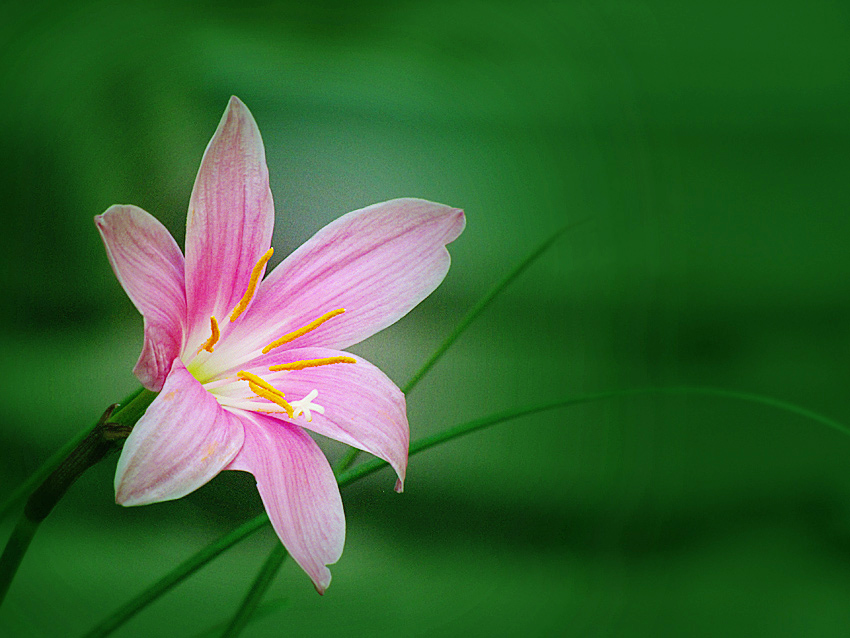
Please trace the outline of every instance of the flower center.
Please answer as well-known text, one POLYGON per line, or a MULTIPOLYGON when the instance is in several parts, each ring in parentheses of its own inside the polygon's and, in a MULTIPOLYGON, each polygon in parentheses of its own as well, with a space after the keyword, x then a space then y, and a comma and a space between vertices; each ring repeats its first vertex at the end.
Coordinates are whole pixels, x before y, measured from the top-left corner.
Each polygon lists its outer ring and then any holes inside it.
MULTIPOLYGON (((204 384, 208 391, 214 394, 221 404, 233 407, 267 413, 286 413, 289 418, 303 417, 311 422, 312 418, 311 410, 324 415, 324 408, 312 401, 318 397, 318 391, 314 388, 302 399, 287 402, 284 392, 277 388, 254 372, 239 370, 235 376, 215 377, 204 384), (252 394, 245 393, 245 383, 252 394)), ((230 323, 234 322, 248 307, 256 291, 258 283, 273 252, 271 247, 255 264, 245 293, 229 315, 230 323)), ((270 365, 267 371, 288 373, 320 366, 358 362, 351 356, 335 356, 318 359, 309 359, 270 365)), ((344 307, 327 312, 304 326, 288 333, 266 345, 261 351, 265 354, 314 330, 329 320, 345 312, 344 307)), ((222 335, 216 316, 210 316, 210 337, 201 345, 189 367, 198 371, 213 352, 222 335)))

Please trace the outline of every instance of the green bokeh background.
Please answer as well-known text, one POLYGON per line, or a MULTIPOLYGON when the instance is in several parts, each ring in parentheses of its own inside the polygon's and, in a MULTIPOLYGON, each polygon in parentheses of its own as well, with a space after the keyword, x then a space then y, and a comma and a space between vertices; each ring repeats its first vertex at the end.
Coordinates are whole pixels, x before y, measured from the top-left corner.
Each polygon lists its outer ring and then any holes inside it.
MULTIPOLYGON (((468 229, 450 248, 454 264, 442 287, 398 324, 355 348, 402 385, 487 288, 561 224, 584 219, 495 302, 407 399, 414 438, 503 408, 606 389, 678 384, 702 384, 769 394, 850 423, 850 178, 850 7, 838 1, 680 3, 671 0, 540 3, 476 2, 224 2, 50 3, 12 0, 0 8, 0 199, 3 209, 0 249, 0 499, 107 406, 138 385, 131 373, 141 342, 141 321, 109 268, 91 218, 116 202, 141 205, 183 240, 186 207, 199 160, 232 93, 249 105, 264 136, 277 212, 274 264, 329 221, 350 210, 398 196, 424 197, 466 209, 468 229)), ((348 523, 346 549, 322 598, 292 562, 286 565, 267 596, 286 603, 250 626, 245 636, 663 636, 839 636, 850 629, 850 438, 778 409, 721 399, 646 396, 581 406, 503 424, 411 459, 406 492, 396 496, 387 470, 343 491, 348 523)), ((250 477, 230 472, 181 501, 123 510, 112 501, 113 456, 80 479, 40 530, 0 613, 0 636, 77 636, 193 552, 262 510, 250 477)), ((239 545, 125 625, 117 636, 195 636, 230 616, 276 538, 266 529, 239 545)))

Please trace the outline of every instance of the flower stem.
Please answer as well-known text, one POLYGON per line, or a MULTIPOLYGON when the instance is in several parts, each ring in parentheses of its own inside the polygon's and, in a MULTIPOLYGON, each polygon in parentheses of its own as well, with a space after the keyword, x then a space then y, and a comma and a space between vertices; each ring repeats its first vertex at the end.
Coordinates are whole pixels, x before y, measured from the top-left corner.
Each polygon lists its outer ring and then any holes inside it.
POLYGON ((556 231, 520 262, 484 295, 467 313, 426 362, 412 377, 402 389, 404 394, 408 394, 437 362, 469 326, 498 295, 518 277, 566 232, 573 229, 588 220, 584 219, 564 226, 556 231))
MULTIPOLYGON (((0 521, 22 501, 28 497, 38 485, 42 483, 91 433, 97 427, 97 423, 82 430, 71 440, 54 454, 7 498, 0 507, 0 521)), ((138 388, 117 405, 125 407, 116 412, 113 418, 118 420, 121 416, 121 422, 129 423, 129 419, 124 418, 130 414, 129 408, 140 395, 147 391, 143 388, 138 388)))
POLYGON ((335 474, 346 471, 354 463, 358 456, 360 451, 358 448, 351 447, 335 466, 335 474))
POLYGON ((87 634, 84 638, 96 638, 109 635, 146 606, 177 585, 223 552, 269 523, 268 516, 264 513, 253 518, 223 536, 181 563, 162 578, 107 617, 87 634))
POLYGON ((113 405, 106 410, 96 426, 77 445, 64 460, 42 483, 31 495, 8 541, 0 560, 0 605, 1 605, 27 549, 31 542, 39 525, 49 514, 73 482, 89 467, 103 458, 115 442, 105 439, 103 427, 117 406, 113 405))
MULTIPOLYGON (((31 493, 0 559, 0 601, 1 605, 27 549, 39 526, 75 481, 88 469, 104 458, 127 436, 131 427, 144 412, 156 393, 144 390, 135 394, 121 412, 115 412, 119 404, 114 404, 107 409, 93 428, 88 429, 85 436, 75 438, 73 446, 46 476, 40 469, 34 476, 38 476, 42 483, 31 493)), ((24 484, 28 487, 35 482, 31 479, 24 484)), ((49 460, 42 469, 50 465, 49 460)), ((27 493, 19 488, 18 492, 27 493)))
MULTIPOLYGON (((252 615, 248 622, 250 624, 279 611, 279 610, 290 603, 289 599, 285 598, 278 598, 262 603, 252 615)), ((191 638, 216 638, 227 625, 227 622, 219 622, 195 635, 191 638)))
POLYGON ((258 607, 263 597, 288 555, 287 550, 276 539, 274 547, 265 561, 233 618, 222 634, 222 638, 234 638, 240 634, 258 607))
POLYGON ((27 549, 38 527, 40 521, 35 521, 25 516, 21 516, 16 525, 0 559, 0 605, 1 605, 27 549))
MULTIPOLYGON (((410 445, 411 456, 448 441, 502 422, 561 407, 611 399, 645 395, 692 395, 741 400, 775 408, 795 414, 850 435, 850 428, 839 422, 808 409, 794 404, 758 394, 708 387, 676 386, 678 387, 643 388, 607 391, 565 398, 560 400, 507 410, 461 424, 417 440, 410 445)), ((192 556, 136 597, 117 610, 90 632, 84 638, 103 638, 122 625, 145 607, 217 556, 269 522, 267 514, 261 514, 250 520, 192 556)), ((387 466, 386 461, 375 458, 340 473, 337 478, 338 486, 344 487, 387 466)))

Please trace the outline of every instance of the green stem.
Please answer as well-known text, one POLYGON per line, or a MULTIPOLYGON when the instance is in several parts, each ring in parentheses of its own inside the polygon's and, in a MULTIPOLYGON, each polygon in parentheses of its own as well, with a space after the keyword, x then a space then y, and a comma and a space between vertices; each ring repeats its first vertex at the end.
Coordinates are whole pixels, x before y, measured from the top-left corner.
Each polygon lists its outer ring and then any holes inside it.
MULTIPOLYGON (((289 603, 289 599, 283 598, 268 601, 260 605, 251 617, 248 622, 252 623, 272 614, 278 611, 289 603)), ((220 635, 220 632, 227 626, 227 622, 220 622, 193 636, 193 638, 214 638, 220 635)))
POLYGON ((241 525, 181 563, 175 568, 140 594, 118 609, 100 623, 87 634, 86 638, 106 636, 123 624, 146 606, 174 587, 207 563, 234 545, 270 522, 266 514, 261 514, 241 525))
MULTIPOLYGON (((532 406, 507 410, 461 424, 413 442, 410 447, 410 457, 440 444, 498 423, 561 407, 610 399, 654 394, 706 396, 742 400, 772 407, 804 417, 850 435, 850 428, 836 421, 801 406, 761 395, 718 388, 681 386, 677 387, 616 390, 571 397, 555 401, 542 403, 532 406)), ((102 638, 123 624, 148 604, 152 602, 206 563, 269 522, 267 514, 261 514, 224 536, 182 563, 163 578, 112 614, 88 634, 85 638, 102 638)), ((387 466, 386 462, 380 459, 373 459, 338 474, 337 482, 340 487, 346 486, 387 466)))
MULTIPOLYGON (((42 466, 8 496, 0 508, 0 522, 12 510, 31 494, 37 486, 41 484, 91 433, 97 425, 97 423, 82 430, 71 440, 50 457, 42 466)), ((113 415, 114 420, 128 415, 130 406, 140 395, 147 391, 143 388, 139 388, 118 404, 120 406, 126 406, 113 415)))
POLYGON ((335 473, 338 474, 350 468, 357 458, 360 452, 361 451, 357 448, 350 447, 346 453, 338 462, 335 467, 335 473))
POLYGON ((0 606, 41 522, 45 519, 75 481, 88 469, 104 458, 126 437, 132 424, 138 419, 156 394, 145 390, 136 394, 119 413, 114 412, 119 404, 114 404, 107 409, 93 428, 88 429, 85 436, 76 441, 73 447, 31 494, 0 559, 0 606))
POLYGON ((260 570, 237 611, 230 623, 222 634, 222 638, 234 638, 240 634, 258 607, 263 597, 283 563, 288 555, 287 550, 276 539, 275 545, 260 570))
MULTIPOLYGON (((511 409, 453 427, 420 439, 410 445, 410 454, 412 455, 441 443, 475 431, 492 424, 551 409, 615 398, 651 395, 675 395, 702 396, 740 400, 767 406, 795 414, 822 424, 850 436, 850 428, 839 422, 803 407, 770 397, 753 393, 703 386, 673 386, 669 387, 654 387, 604 391, 541 404, 530 408, 511 409)), ((340 476, 340 481, 347 477, 340 476)))
MULTIPOLYGON (((496 284, 472 307, 430 357, 414 374, 402 389, 403 394, 408 395, 414 388, 472 323, 489 305, 493 300, 532 264, 566 232, 588 220, 584 220, 566 225, 557 230, 521 261, 496 284)), ((337 465, 338 471, 347 470, 356 460, 360 452, 358 448, 350 448, 337 465)))
POLYGON ((115 423, 130 426, 134 425, 144 414, 157 395, 158 393, 140 387, 129 399, 121 403, 110 419, 110 423, 115 423))
POLYGON ((16 525, 0 559, 0 605, 2 605, 11 583, 37 529, 40 522, 32 520, 25 516, 21 516, 16 525))
POLYGON ((582 220, 577 222, 566 225, 555 232, 519 263, 496 284, 472 307, 426 362, 412 377, 402 389, 403 394, 408 394, 440 359, 453 344, 493 300, 498 295, 531 265, 567 231, 573 229, 588 220, 582 220))

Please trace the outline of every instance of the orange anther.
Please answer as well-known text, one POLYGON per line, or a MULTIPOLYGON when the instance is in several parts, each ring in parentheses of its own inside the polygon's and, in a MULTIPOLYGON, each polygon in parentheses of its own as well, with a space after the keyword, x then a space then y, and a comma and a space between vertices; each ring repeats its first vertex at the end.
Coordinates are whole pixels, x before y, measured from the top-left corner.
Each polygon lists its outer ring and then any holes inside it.
POLYGON ((212 316, 210 317, 211 331, 211 335, 198 351, 205 350, 211 353, 213 352, 214 346, 220 338, 220 332, 216 318, 212 316))
POLYGON ((320 317, 295 331, 288 333, 282 337, 270 343, 261 351, 266 354, 275 348, 279 346, 294 340, 315 329, 328 320, 345 312, 345 308, 341 308, 326 313, 320 317))
POLYGON ((293 408, 285 399, 284 393, 271 385, 260 377, 252 373, 245 371, 239 371, 237 377, 249 383, 249 387, 256 395, 266 399, 276 404, 285 409, 291 418, 293 414, 293 408))
POLYGON ((269 260, 273 253, 273 248, 270 248, 258 261, 253 268, 247 288, 242 298, 234 308, 230 315, 230 321, 233 322, 244 312, 254 295, 264 268, 269 260))
POLYGON ((338 356, 325 358, 309 360, 305 360, 269 366, 269 371, 297 370, 301 370, 305 368, 344 363, 357 363, 355 358, 344 356, 338 356))

